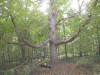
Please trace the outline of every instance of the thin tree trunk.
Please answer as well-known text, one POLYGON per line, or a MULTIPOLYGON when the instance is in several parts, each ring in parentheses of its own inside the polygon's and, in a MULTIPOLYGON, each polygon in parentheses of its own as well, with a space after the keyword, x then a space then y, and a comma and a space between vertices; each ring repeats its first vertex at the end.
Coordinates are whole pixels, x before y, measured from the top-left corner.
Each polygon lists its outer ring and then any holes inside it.
POLYGON ((99 33, 99 27, 97 27, 96 30, 97 37, 98 47, 98 55, 100 55, 100 44, 99 33))
POLYGON ((25 60, 25 49, 22 45, 21 50, 22 58, 22 62, 26 61, 25 60))
MULTIPOLYGON (((63 29, 64 37, 64 41, 66 39, 65 30, 65 26, 63 21, 63 29)), ((66 43, 64 45, 65 49, 66 61, 67 59, 67 50, 66 45, 67 47, 66 43)))
MULTIPOLYGON (((72 42, 71 45, 73 53, 73 56, 75 56, 74 46, 72 42)), ((71 34, 72 34, 72 30, 70 25, 71 34)))
MULTIPOLYGON (((20 44, 21 50, 22 58, 21 62, 24 62, 25 60, 25 46, 21 46, 20 44)), ((27 31, 26 30, 22 30, 24 31, 20 32, 20 35, 26 39, 27 33, 26 35, 27 31)), ((18 41, 21 42, 22 42, 22 38, 18 38, 18 41)))
POLYGON ((10 46, 8 44, 8 48, 7 46, 8 50, 7 52, 8 54, 8 62, 10 65, 10 46))
POLYGON ((99 50, 99 52, 98 52, 100 56, 100 40, 98 43, 99 48, 98 46, 99 50))
POLYGON ((82 47, 81 42, 81 34, 79 38, 80 38, 80 44, 79 42, 80 46, 79 44, 80 53, 80 57, 82 57, 82 50, 81 45, 82 47))

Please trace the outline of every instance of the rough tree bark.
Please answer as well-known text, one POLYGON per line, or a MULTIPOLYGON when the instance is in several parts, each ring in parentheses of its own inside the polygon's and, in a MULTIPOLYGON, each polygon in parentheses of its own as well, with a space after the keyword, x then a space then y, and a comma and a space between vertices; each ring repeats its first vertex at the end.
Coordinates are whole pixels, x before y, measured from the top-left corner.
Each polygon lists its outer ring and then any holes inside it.
POLYGON ((53 0, 51 0, 50 6, 51 8, 51 10, 48 16, 48 20, 49 30, 49 38, 50 50, 50 54, 51 58, 50 56, 51 60, 51 63, 54 64, 56 60, 57 62, 58 58, 57 51, 56 38, 56 22, 57 24, 56 19, 57 14, 56 13, 54 4, 53 0))

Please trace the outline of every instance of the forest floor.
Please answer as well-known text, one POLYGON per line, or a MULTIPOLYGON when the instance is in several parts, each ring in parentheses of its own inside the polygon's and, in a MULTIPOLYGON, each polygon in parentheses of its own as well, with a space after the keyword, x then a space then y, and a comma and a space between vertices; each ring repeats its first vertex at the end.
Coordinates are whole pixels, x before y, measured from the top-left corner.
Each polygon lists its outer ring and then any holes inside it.
POLYGON ((82 67, 77 67, 76 64, 72 63, 65 62, 61 62, 57 64, 52 68, 48 70, 47 70, 40 74, 39 72, 35 72, 35 73, 30 75, 34 75, 34 74, 37 75, 94 75, 93 72, 93 68, 90 66, 84 67, 86 66, 82 67))
MULTIPOLYGON (((90 56, 85 56, 87 57, 83 56, 85 57, 76 57, 67 59, 67 61, 60 62, 50 69, 48 69, 43 72, 39 74, 39 72, 36 72, 35 75, 100 75, 100 56, 92 56, 94 57, 90 56)), ((30 74, 33 75, 35 74, 30 74)))
MULTIPOLYGON (((34 62, 32 63, 26 64, 28 65, 23 65, 22 67, 17 69, 13 68, 7 71, 6 71, 9 67, 10 66, 10 68, 16 65, 11 66, 11 65, 7 66, 7 65, 4 67, 0 66, 0 68, 4 70, 4 72, 1 71, 0 75, 100 75, 100 56, 92 56, 94 57, 90 56, 85 56, 87 57, 83 56, 85 57, 79 57, 67 58, 66 62, 65 60, 61 60, 51 68, 45 68, 38 65, 34 64, 34 62), (1 74, 2 73, 4 74, 1 74)), ((18 65, 17 66, 18 68, 18 65)))

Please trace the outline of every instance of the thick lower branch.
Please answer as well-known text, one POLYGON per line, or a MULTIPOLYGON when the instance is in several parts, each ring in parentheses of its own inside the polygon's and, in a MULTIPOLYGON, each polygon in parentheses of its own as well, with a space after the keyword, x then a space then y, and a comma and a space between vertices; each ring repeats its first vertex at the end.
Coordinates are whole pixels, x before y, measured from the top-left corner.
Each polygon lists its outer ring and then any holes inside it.
POLYGON ((57 44, 58 45, 68 43, 72 41, 78 36, 81 31, 81 28, 88 24, 90 20, 91 16, 90 14, 89 17, 82 25, 81 25, 79 29, 72 37, 67 40, 58 41, 57 44))
POLYGON ((26 40, 23 40, 23 42, 18 42, 20 43, 16 42, 13 42, 5 41, 9 44, 13 44, 18 45, 22 46, 20 45, 24 46, 28 46, 34 48, 39 48, 44 46, 47 45, 48 41, 49 43, 49 39, 43 42, 38 45, 34 45, 26 40))
POLYGON ((34 48, 39 48, 44 46, 47 45, 48 41, 49 42, 49 39, 43 42, 38 45, 34 45, 26 40, 23 40, 26 46, 28 46, 34 48))
POLYGON ((38 45, 34 45, 26 40, 25 40, 21 37, 19 35, 17 26, 12 15, 9 16, 11 16, 11 20, 14 26, 15 31, 19 40, 21 40, 22 38, 23 42, 18 42, 20 43, 14 42, 9 42, 7 41, 8 44, 12 44, 21 45, 28 46, 34 48, 39 48, 45 45, 50 41, 48 40, 44 41, 46 42, 41 43, 38 45))
POLYGON ((72 41, 78 36, 81 31, 80 28, 72 37, 67 40, 58 41, 57 44, 58 45, 59 45, 71 42, 72 41))
POLYGON ((23 46, 27 45, 24 43, 13 42, 5 41, 9 44, 13 44, 23 46))

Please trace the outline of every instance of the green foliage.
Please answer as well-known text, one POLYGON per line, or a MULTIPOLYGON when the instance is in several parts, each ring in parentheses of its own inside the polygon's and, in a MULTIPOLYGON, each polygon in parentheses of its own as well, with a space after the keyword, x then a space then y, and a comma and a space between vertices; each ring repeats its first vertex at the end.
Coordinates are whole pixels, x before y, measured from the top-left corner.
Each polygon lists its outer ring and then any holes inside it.
MULTIPOLYGON (((14 19, 15 22, 18 28, 18 32, 19 32, 21 37, 23 37, 30 42, 34 44, 36 44, 47 39, 49 34, 48 23, 48 15, 44 15, 38 8, 39 7, 39 3, 34 1, 35 0, 0 0, 0 63, 2 66, 2 63, 9 60, 9 56, 11 60, 11 61, 15 61, 11 63, 20 63, 14 59, 18 59, 22 58, 21 47, 19 46, 13 45, 9 45, 5 42, 3 41, 6 40, 16 42, 21 42, 21 40, 19 41, 14 28, 13 24, 12 24, 10 15, 13 15, 14 19), (24 34, 23 31, 26 30, 26 31, 24 34), (10 57, 9 55, 10 53, 10 57)), ((92 15, 91 20, 89 24, 83 28, 82 27, 82 31, 80 34, 75 40, 68 44, 67 45, 67 53, 68 57, 79 56, 82 51, 82 56, 89 55, 97 55, 99 50, 99 46, 100 34, 100 2, 98 2, 97 6, 93 8, 92 6, 95 0, 93 0, 90 5, 88 2, 86 7, 87 11, 84 13, 78 14, 73 17, 74 18, 66 19, 66 20, 59 23, 56 28, 57 36, 57 41, 60 40, 69 39, 75 33, 84 22, 87 18, 87 16, 90 12, 92 15), (64 28, 65 26, 65 35, 64 32, 64 28), (63 26, 64 24, 64 27, 63 26)), ((71 4, 72 0, 56 0, 55 3, 55 4, 57 11, 57 21, 63 17, 67 16, 71 16, 75 14, 76 12, 77 11, 70 7, 70 2, 71 4)), ((79 65, 84 64, 91 64, 96 63, 94 62, 100 59, 98 58, 100 57, 96 56, 92 58, 91 56, 89 57, 83 57, 78 59, 73 58, 72 60, 78 60, 77 64, 79 65)), ((35 55, 43 55, 44 53, 44 52, 43 48, 37 49, 33 49, 29 47, 25 46, 25 57, 31 57, 33 52, 35 57, 35 55)), ((60 57, 62 54, 62 57, 65 57, 65 45, 61 45, 59 48, 59 52, 58 56, 60 57)), ((30 72, 29 67, 27 67, 23 70, 25 71, 27 70, 28 72, 26 74, 30 72)), ((49 59, 49 55, 48 55, 46 59, 44 59, 44 61, 48 61, 49 59)), ((50 53, 48 46, 47 47, 47 53, 45 54, 48 54, 50 53)), ((37 59, 36 61, 41 61, 41 59, 37 59)), ((46 9, 49 10, 49 9, 50 8, 46 9)), ((68 60, 70 60, 69 57, 68 60)))

